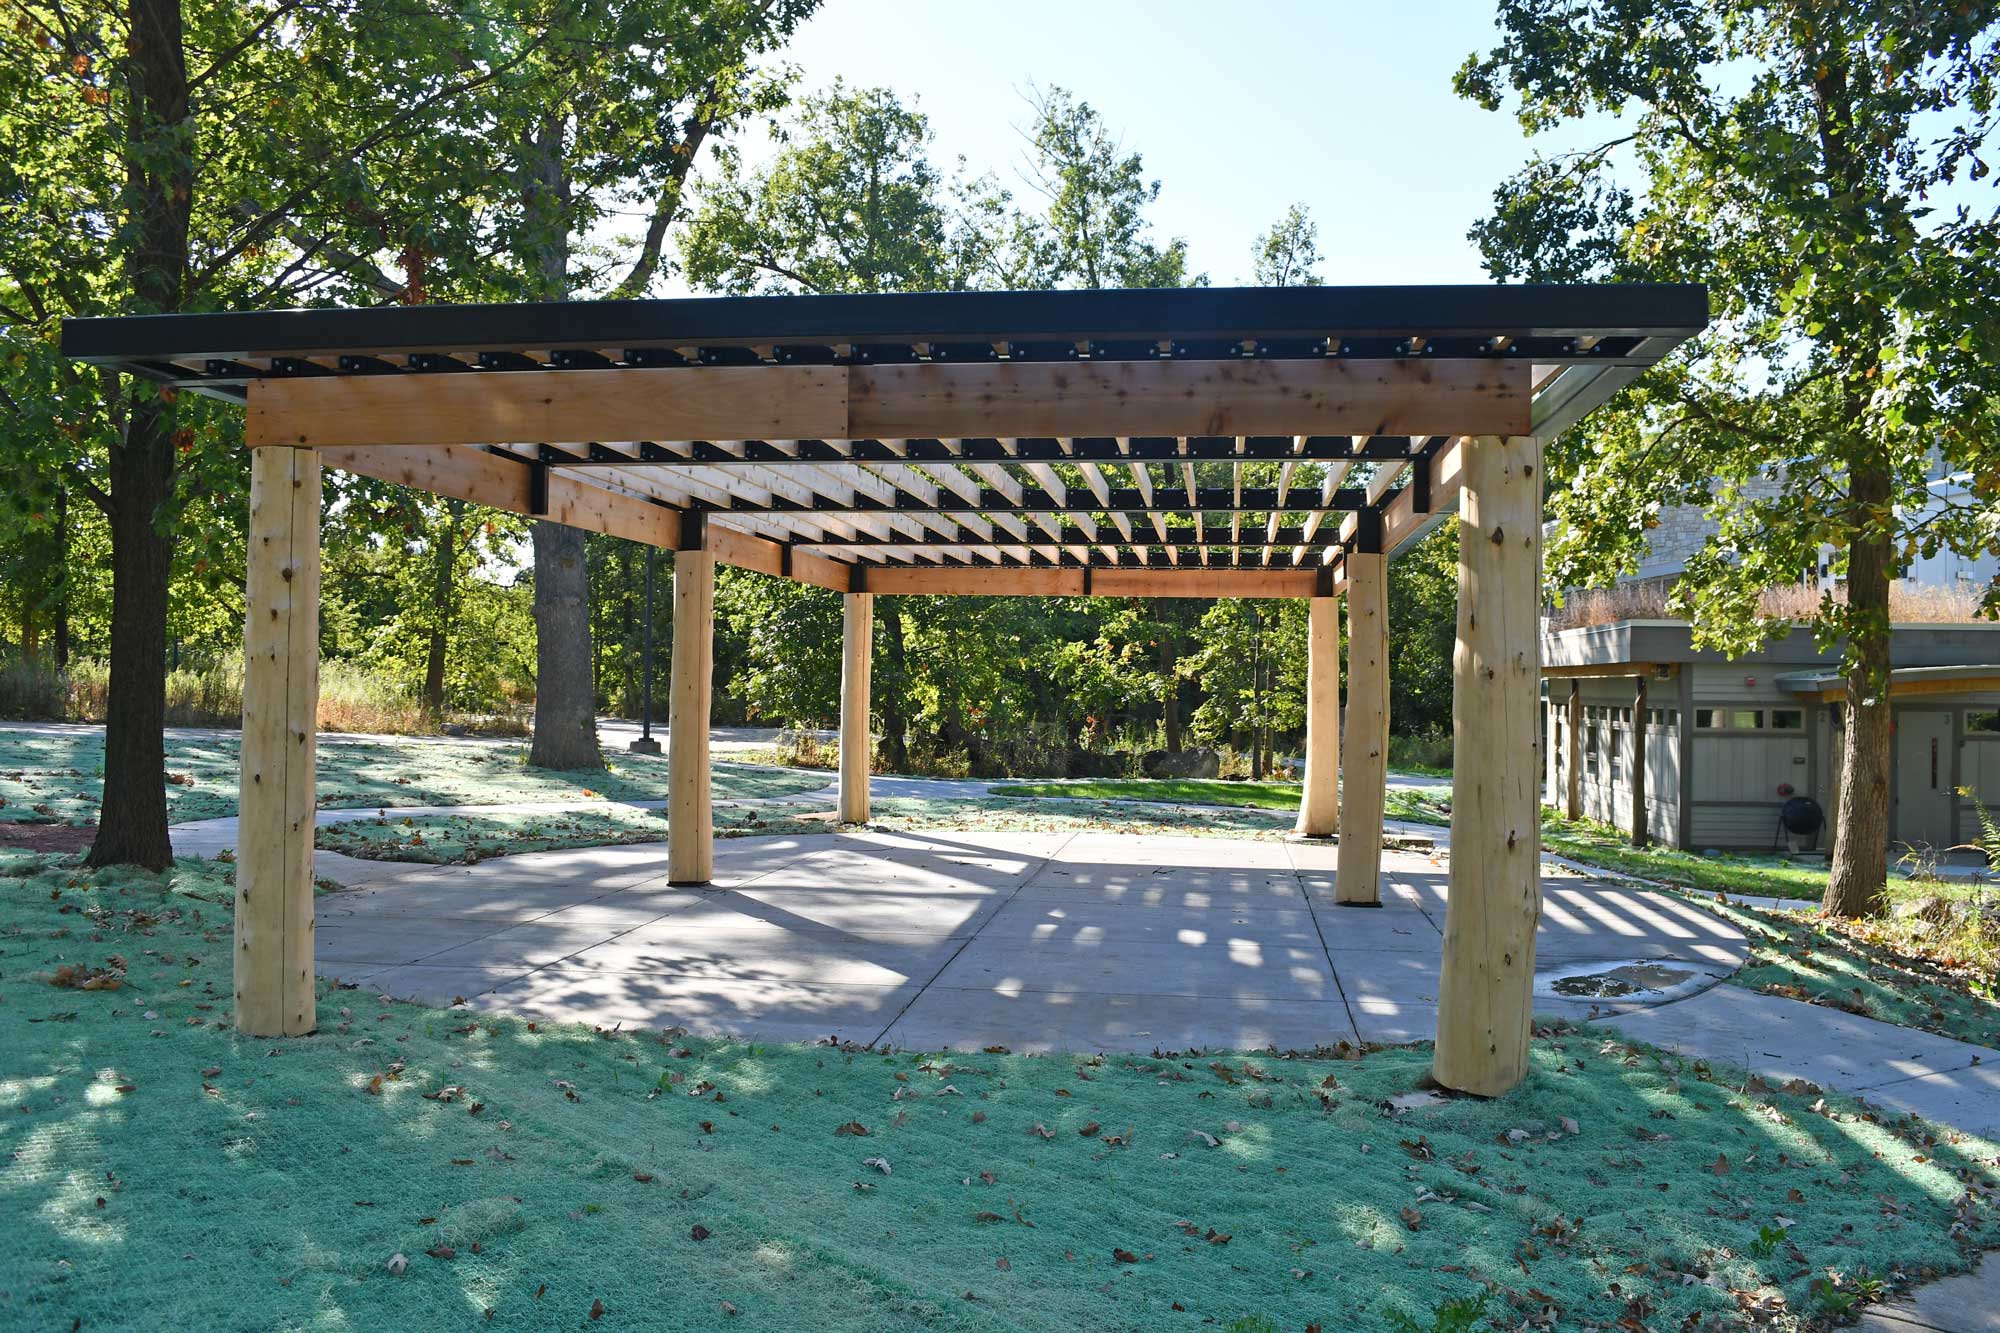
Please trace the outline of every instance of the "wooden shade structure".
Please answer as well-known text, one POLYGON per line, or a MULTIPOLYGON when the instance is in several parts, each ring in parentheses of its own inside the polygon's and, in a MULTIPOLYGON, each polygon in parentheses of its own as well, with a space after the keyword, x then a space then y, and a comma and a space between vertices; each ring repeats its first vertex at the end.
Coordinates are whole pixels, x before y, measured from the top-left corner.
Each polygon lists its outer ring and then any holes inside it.
POLYGON ((1459 778, 1436 1075, 1445 1084, 1489 1095, 1513 1086, 1525 1065, 1535 920, 1540 447, 1707 323, 1706 291, 1691 285, 1215 289, 746 298, 257 312, 70 321, 63 331, 68 356, 244 404, 253 472, 246 677, 245 788, 238 912, 237 1023, 261 1035, 312 1030, 312 939, 309 836, 318 575, 316 506, 281 498, 310 487, 321 464, 676 551, 668 861, 675 882, 705 882, 712 859, 706 724, 716 561, 849 593, 843 657, 842 814, 867 818, 868 651, 874 594, 1314 598, 1307 778, 1301 833, 1355 832, 1339 861, 1342 900, 1376 903, 1388 692, 1383 562, 1455 512, 1461 517, 1461 634, 1456 669, 1459 778), (1334 602, 1354 580, 1353 633, 1365 635, 1350 743, 1341 745, 1334 602), (1276 464, 1276 485, 1244 485, 1250 462, 1276 464), (1333 797, 1343 759, 1350 789, 1345 809, 1333 797), (247 797, 268 772, 276 786, 259 805, 247 797))

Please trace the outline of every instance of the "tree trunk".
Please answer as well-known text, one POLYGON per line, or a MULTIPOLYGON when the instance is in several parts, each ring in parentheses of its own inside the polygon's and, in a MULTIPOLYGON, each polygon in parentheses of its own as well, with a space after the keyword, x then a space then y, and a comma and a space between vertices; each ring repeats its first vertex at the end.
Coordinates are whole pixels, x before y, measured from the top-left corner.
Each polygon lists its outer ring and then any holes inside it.
POLYGON ((602 768, 603 760, 597 739, 583 531, 541 520, 532 529, 535 564, 534 614, 537 627, 537 681, 534 730, 529 762, 535 766, 558 769, 602 768))
POLYGON ((1178 667, 1180 643, 1177 627, 1164 635, 1161 646, 1161 667, 1165 682, 1161 700, 1163 715, 1165 750, 1171 754, 1177 754, 1184 748, 1179 704, 1180 682, 1178 667))
MULTIPOLYGON (((537 647, 537 686, 531 764, 558 769, 603 768, 595 727, 596 686, 585 537, 583 533, 543 519, 533 526, 537 647)), ((526 217, 524 260, 535 276, 539 300, 566 301, 571 191, 565 164, 565 119, 551 111, 523 144, 521 186, 526 217)))
POLYGON ((58 589, 54 612, 54 642, 55 664, 58 670, 67 670, 70 658, 68 550, 69 537, 68 514, 68 486, 58 485, 55 504, 58 589))
POLYGON ((886 771, 893 773, 909 772, 907 740, 908 719, 904 709, 904 694, 908 680, 904 624, 899 597, 885 597, 878 604, 883 637, 884 656, 888 669, 882 690, 875 692, 874 707, 881 720, 882 730, 879 746, 881 761, 886 771))
MULTIPOLYGON (((1846 670, 1847 712, 1843 756, 1843 774, 1836 810, 1832 866, 1822 911, 1839 916, 1873 915, 1882 909, 1886 883, 1891 781, 1892 712, 1888 691, 1890 669, 1889 592, 1893 571, 1893 550, 1888 533, 1859 534, 1850 546, 1847 582, 1848 606, 1852 621, 1846 670)), ((1888 507, 1891 483, 1885 467, 1856 468, 1852 483, 1853 502, 1865 511, 1882 512, 1888 507)))
POLYGON ((446 659, 452 616, 452 599, 456 557, 457 530, 462 501, 452 499, 447 502, 444 530, 434 553, 433 621, 428 643, 424 689, 425 708, 433 723, 441 720, 444 713, 446 659))
MULTIPOLYGON (((170 539, 157 526, 173 490, 176 414, 171 394, 144 383, 125 389, 123 430, 108 454, 109 516, 112 539, 113 598, 102 805, 99 826, 86 860, 92 867, 127 863, 160 871, 171 863, 164 781, 165 650, 170 539)), ((188 92, 179 0, 131 0, 128 15, 128 98, 124 131, 126 222, 136 233, 125 264, 134 315, 178 310, 184 292, 193 188, 192 146, 186 135, 188 92)))
POLYGON ((106 709, 103 800, 99 826, 87 859, 89 865, 135 864, 154 870, 164 870, 173 860, 168 834, 164 751, 167 593, 172 544, 154 522, 170 495, 175 409, 149 386, 135 386, 124 439, 110 450, 108 473, 114 502, 109 516, 112 539, 113 601, 110 638, 110 678, 106 709))

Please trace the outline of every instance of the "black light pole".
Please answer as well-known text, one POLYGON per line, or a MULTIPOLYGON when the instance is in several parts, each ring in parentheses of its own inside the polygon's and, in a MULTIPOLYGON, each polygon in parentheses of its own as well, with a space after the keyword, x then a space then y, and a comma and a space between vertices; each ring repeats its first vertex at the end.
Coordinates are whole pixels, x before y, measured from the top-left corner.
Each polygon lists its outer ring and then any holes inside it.
POLYGON ((628 744, 628 752, 656 754, 661 752, 660 743, 651 737, 651 688, 653 673, 653 624, 655 548, 648 546, 646 554, 645 579, 645 625, 642 664, 642 735, 628 744))

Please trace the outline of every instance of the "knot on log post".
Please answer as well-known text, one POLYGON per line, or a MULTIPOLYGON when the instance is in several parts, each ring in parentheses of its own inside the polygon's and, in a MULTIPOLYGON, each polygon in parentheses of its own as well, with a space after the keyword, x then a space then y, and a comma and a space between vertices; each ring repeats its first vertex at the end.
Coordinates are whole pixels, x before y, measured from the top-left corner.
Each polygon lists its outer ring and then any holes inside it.
POLYGON ((1505 537, 1504 530, 1504 526, 1496 526, 1490 536, 1490 541, 1497 546, 1504 544, 1505 537))

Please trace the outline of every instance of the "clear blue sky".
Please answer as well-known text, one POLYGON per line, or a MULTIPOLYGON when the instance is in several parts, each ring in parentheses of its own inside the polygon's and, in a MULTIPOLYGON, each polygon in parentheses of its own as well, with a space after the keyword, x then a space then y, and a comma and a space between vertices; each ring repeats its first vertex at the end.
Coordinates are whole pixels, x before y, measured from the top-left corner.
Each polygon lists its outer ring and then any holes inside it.
POLYGON ((1525 159, 1529 148, 1511 114, 1485 112, 1452 94, 1450 77, 1469 53, 1492 45, 1492 0, 1432 0, 1428 3, 1317 3, 1088 0, 971 3, 967 0, 828 0, 784 52, 810 90, 842 77, 852 86, 884 85, 917 102, 932 122, 940 165, 961 154, 975 173, 992 168, 1018 194, 1028 86, 1062 85, 1093 105, 1163 187, 1153 214, 1158 235, 1188 240, 1193 267, 1219 285, 1248 281, 1252 240, 1295 201, 1308 206, 1319 225, 1324 277, 1333 283, 1487 281, 1465 231, 1486 210, 1495 184, 1525 159))

